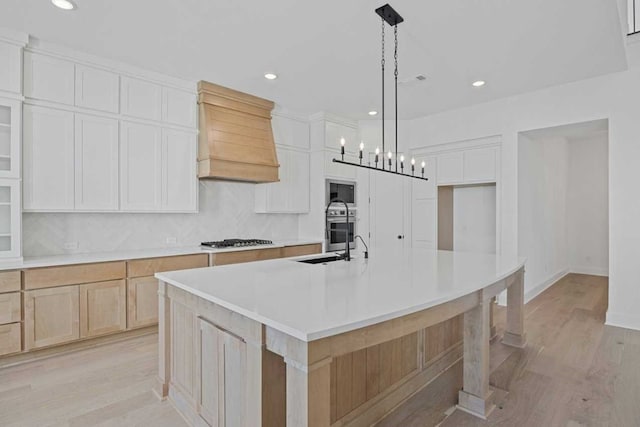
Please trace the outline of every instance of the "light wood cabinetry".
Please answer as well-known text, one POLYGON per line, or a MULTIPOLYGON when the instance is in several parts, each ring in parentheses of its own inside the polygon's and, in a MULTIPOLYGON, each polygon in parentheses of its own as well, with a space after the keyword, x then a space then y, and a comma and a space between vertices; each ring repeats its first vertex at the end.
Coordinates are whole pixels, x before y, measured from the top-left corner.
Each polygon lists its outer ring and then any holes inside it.
POLYGON ((118 209, 119 180, 118 137, 118 120, 82 114, 75 114, 75 160, 74 164, 75 180, 75 208, 79 210, 98 210, 102 211, 118 209))
POLYGON ((55 102, 68 105, 74 105, 75 95, 74 63, 48 55, 26 51, 24 54, 24 95, 29 98, 55 102))
POLYGON ((208 267, 208 253, 199 254, 176 256, 151 258, 134 260, 128 261, 128 265, 127 276, 130 278, 146 276, 152 276, 156 273, 166 271, 180 270, 204 267, 208 267))
POLYGON ((80 310, 80 338, 86 338, 126 330, 126 285, 124 280, 115 280, 111 281, 85 284, 79 286, 80 300, 79 308, 80 310))
POLYGON ((22 345, 20 323, 11 323, 13 324, 0 325, 0 356, 20 352, 22 345))
POLYGON ((16 322, 21 322, 21 298, 19 292, 10 293, 0 294, 0 324, 4 324, 16 322))
POLYGON ((79 311, 79 285, 51 288, 24 292, 25 315, 24 324, 25 350, 29 350, 72 341, 80 338, 79 311))
POLYGON ((24 210, 72 210, 74 206, 74 117, 72 112, 37 106, 25 105, 24 110, 24 138, 23 142, 24 156, 24 210))
POLYGON ((200 389, 199 399, 200 415, 210 426, 238 426, 245 425, 244 389, 246 382, 245 373, 247 368, 246 363, 246 343, 240 338, 225 331, 202 319, 199 319, 200 345, 199 361, 201 361, 199 369, 200 389))
POLYGON ((127 280, 127 328, 137 328, 157 324, 158 320, 158 280, 153 276, 131 278, 127 280))
POLYGON ((322 244, 306 244, 308 245, 287 246, 282 249, 282 257, 284 258, 298 256, 309 255, 314 254, 318 254, 322 252, 322 244))
POLYGON ((115 280, 125 278, 126 270, 126 264, 123 260, 111 262, 73 265, 69 266, 48 267, 29 269, 23 272, 24 286, 25 290, 46 288, 86 283, 115 280))
POLYGON ((212 254, 212 265, 215 266, 249 262, 281 258, 281 248, 269 248, 265 249, 245 250, 212 254))
POLYGON ((81 107, 113 113, 117 113, 119 105, 119 76, 114 73, 82 65, 75 65, 75 105, 81 107))
POLYGON ((21 287, 21 275, 20 271, 5 271, 0 273, 0 293, 7 292, 20 291, 21 287))

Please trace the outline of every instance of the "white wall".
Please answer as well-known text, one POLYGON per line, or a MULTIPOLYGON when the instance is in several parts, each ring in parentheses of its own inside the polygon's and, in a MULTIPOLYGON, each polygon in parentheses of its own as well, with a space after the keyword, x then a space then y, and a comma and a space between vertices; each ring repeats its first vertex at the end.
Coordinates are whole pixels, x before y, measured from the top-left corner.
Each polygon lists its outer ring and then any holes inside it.
POLYGON ((609 262, 609 247, 608 243, 609 231, 608 204, 608 150, 607 131, 582 139, 569 139, 569 165, 568 176, 567 209, 568 254, 570 271, 588 274, 608 275, 609 262))
POLYGON ((175 246, 199 245, 201 241, 238 237, 243 238, 289 239, 298 237, 298 215, 288 214, 254 214, 254 184, 213 181, 199 181, 199 214, 175 214, 71 213, 24 213, 23 218, 23 251, 26 256, 35 256, 79 252, 126 250, 175 246), (77 249, 64 248, 67 242, 78 242, 77 249), (166 241, 167 237, 176 237, 176 243, 168 245, 166 241))
POLYGON ((478 186, 470 186, 454 187, 453 192, 453 249, 457 251, 492 253, 496 253, 496 185, 480 185, 478 186))
MULTIPOLYGON (((609 287, 609 309, 607 315, 607 323, 631 328, 640 329, 640 294, 637 290, 638 277, 640 277, 640 220, 640 199, 637 195, 637 184, 640 180, 640 170, 636 161, 640 158, 638 102, 640 98, 640 67, 634 65, 626 71, 546 89, 413 120, 411 124, 412 146, 417 147, 432 144, 466 140, 492 135, 501 135, 502 141, 501 178, 501 249, 504 254, 518 254, 518 191, 517 184, 518 132, 600 119, 609 119, 609 287)), ((630 50, 630 64, 639 64, 640 54, 630 50)))
POLYGON ((527 258, 525 281, 528 298, 532 298, 569 271, 568 249, 567 214, 567 205, 569 162, 569 145, 566 139, 558 137, 533 138, 520 134, 518 146, 518 255, 527 258))

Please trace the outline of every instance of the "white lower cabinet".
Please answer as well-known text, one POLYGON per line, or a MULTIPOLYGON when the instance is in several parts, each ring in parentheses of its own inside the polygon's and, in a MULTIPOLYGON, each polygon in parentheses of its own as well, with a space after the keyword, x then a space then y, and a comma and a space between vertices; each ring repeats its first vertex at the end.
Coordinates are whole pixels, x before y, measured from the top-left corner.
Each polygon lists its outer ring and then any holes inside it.
POLYGON ((120 139, 120 152, 121 208, 126 211, 156 211, 161 209, 162 172, 161 151, 161 130, 154 126, 128 122, 123 122, 121 126, 120 139))
POLYGON ((89 210, 110 211, 118 209, 118 172, 119 168, 118 149, 118 120, 88 115, 76 114, 75 119, 75 208, 79 210, 89 210))
POLYGON ((200 392, 198 403, 200 410, 200 415, 209 426, 238 426, 245 425, 244 415, 245 411, 244 399, 246 395, 246 343, 239 338, 217 327, 203 319, 199 319, 200 341, 199 369, 200 383, 200 392))
POLYGON ((277 153, 280 166, 279 174, 280 182, 256 185, 255 211, 259 213, 309 213, 310 175, 309 171, 310 161, 308 152, 284 147, 277 147, 277 153))
POLYGON ((74 116, 72 112, 37 106, 27 105, 24 108, 24 138, 23 142, 24 158, 24 210, 74 210, 74 116))

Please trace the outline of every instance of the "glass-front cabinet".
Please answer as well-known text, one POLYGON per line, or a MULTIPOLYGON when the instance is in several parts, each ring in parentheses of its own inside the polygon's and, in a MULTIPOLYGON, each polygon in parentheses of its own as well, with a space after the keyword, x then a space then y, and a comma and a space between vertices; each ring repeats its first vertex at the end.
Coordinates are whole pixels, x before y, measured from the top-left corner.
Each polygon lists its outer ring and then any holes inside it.
POLYGON ((0 179, 0 259, 18 259, 21 255, 21 218, 20 181, 13 179, 0 179))
POLYGON ((20 178, 20 167, 21 109, 21 102, 16 100, 0 98, 0 178, 20 178))

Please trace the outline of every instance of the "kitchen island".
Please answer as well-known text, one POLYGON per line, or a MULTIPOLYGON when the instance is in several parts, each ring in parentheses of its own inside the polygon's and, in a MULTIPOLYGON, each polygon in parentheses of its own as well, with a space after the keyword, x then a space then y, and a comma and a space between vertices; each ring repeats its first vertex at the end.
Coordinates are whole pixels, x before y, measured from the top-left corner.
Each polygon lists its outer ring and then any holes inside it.
POLYGON ((525 346, 523 318, 523 286, 524 260, 493 255, 420 249, 389 251, 373 248, 370 258, 317 264, 300 263, 298 258, 271 260, 244 264, 159 273, 160 334, 158 395, 171 398, 178 409, 192 425, 303 426, 371 425, 432 380, 463 355, 463 384, 457 407, 485 419, 493 408, 489 379, 489 343, 491 336, 491 303, 495 296, 507 288, 507 322, 503 343, 518 347, 525 346))

